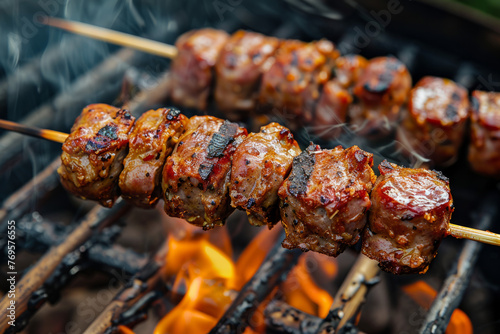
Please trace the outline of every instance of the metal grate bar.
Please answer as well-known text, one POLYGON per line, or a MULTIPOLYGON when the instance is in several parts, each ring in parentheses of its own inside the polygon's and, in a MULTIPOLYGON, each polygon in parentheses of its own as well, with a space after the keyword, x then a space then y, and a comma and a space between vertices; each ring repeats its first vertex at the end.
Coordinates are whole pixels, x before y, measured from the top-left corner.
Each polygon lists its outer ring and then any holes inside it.
MULTIPOLYGON (((15 298, 16 310, 18 316, 27 310, 29 301, 35 291, 40 288, 55 270, 67 254, 86 242, 94 234, 115 220, 129 209, 124 200, 118 200, 112 209, 107 209, 96 205, 83 219, 62 243, 54 247, 41 258, 17 283, 17 292, 15 298)), ((8 327, 7 307, 11 300, 5 295, 0 302, 0 332, 5 332, 8 327)))

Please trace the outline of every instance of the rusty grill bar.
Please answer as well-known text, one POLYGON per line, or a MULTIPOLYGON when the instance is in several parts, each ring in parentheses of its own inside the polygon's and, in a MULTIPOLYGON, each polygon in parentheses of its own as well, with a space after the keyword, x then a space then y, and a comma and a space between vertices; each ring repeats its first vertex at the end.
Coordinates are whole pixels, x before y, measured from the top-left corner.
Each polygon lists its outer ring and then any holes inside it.
MULTIPOLYGON (((104 311, 87 329, 86 333, 109 333, 115 331, 118 325, 133 325, 143 320, 150 306, 169 289, 161 283, 160 270, 165 260, 165 243, 151 258, 114 244, 121 228, 111 223, 127 212, 124 202, 118 202, 113 209, 95 207, 75 226, 61 227, 36 215, 28 214, 35 204, 55 191, 59 183, 56 171, 60 160, 56 158, 22 188, 5 199, 0 212, 2 232, 6 231, 5 219, 21 220, 17 230, 27 238, 18 244, 22 249, 46 254, 19 280, 18 327, 7 329, 11 332, 20 331, 44 303, 55 301, 62 288, 85 268, 97 267, 103 271, 120 268, 131 276, 129 284, 119 291, 104 311), (37 242, 27 242, 35 238, 37 242)), ((121 50, 86 73, 78 73, 69 91, 53 95, 53 88, 49 88, 42 106, 26 105, 15 113, 17 118, 30 125, 66 130, 83 105, 97 100, 110 101, 117 96, 123 76, 130 67, 142 68, 155 59, 129 50, 121 50), (64 119, 55 119, 62 109, 69 112, 64 119), (102 84, 111 84, 112 88, 101 91, 102 84), (32 113, 25 113, 36 106, 32 113)), ((259 3, 233 9, 231 18, 221 21, 211 19, 210 25, 231 31, 241 28, 248 28, 275 36, 308 39, 326 37, 349 50, 357 46, 352 43, 354 28, 366 24, 366 14, 346 9, 350 22, 337 30, 341 22, 321 15, 314 9, 297 6, 297 1, 289 0, 265 5, 259 3), (317 19, 314 25, 310 25, 311 19, 317 19)), ((464 62, 450 55, 454 50, 436 50, 414 39, 387 31, 375 37, 360 52, 368 56, 395 54, 407 64, 415 80, 427 73, 451 77, 469 89, 484 85, 484 79, 499 69, 468 61, 464 62)), ((242 333, 248 325, 248 320, 253 312, 285 277, 298 260, 301 253, 280 248, 281 235, 257 272, 243 288, 211 333, 242 333)), ((450 272, 421 329, 422 333, 443 333, 451 315, 460 302, 471 277, 481 245, 467 241, 454 270, 450 272)), ((302 312, 277 299, 273 299, 264 310, 266 325, 270 332, 299 334, 320 333, 332 333, 336 329, 340 319, 331 312, 325 320, 302 312)), ((7 111, 9 87, 15 82, 19 93, 27 95, 33 82, 25 79, 33 74, 37 87, 49 84, 39 75, 40 63, 38 58, 13 76, 6 76, 0 86, 0 115, 7 111)), ((0 140, 0 171, 5 174, 27 162, 20 142, 26 140, 15 134, 6 134, 0 140)), ((139 93, 127 105, 134 115, 139 115, 149 107, 164 103, 169 80, 168 73, 158 78, 152 88, 139 93)), ((150 35, 158 39, 171 42, 182 32, 190 28, 190 21, 180 15, 176 20, 177 28, 157 31, 150 35)), ((477 203, 478 188, 487 184, 487 180, 479 179, 476 189, 469 193, 468 182, 463 182, 458 194, 461 204, 470 201, 464 213, 477 203)), ((481 211, 481 228, 488 228, 496 214, 497 194, 489 195, 481 211)), ((354 333, 358 331, 350 318, 336 333, 354 333)), ((465 169, 453 166, 449 171, 453 179, 458 180, 465 169)), ((51 51, 50 61, 56 63, 70 56, 51 51)), ((7 330, 5 314, 1 313, 0 330, 7 330)), ((25 182, 31 179, 28 172, 19 177, 25 182)), ((5 297, 0 306, 0 312, 6 312, 5 297)), ((0 246, 5 242, 5 234, 1 235, 0 246)), ((377 282, 370 281, 361 283, 368 286, 377 282)), ((29 140, 29 145, 38 145, 35 140, 29 140)), ((170 8, 180 13, 183 8, 170 8)), ((57 150, 49 149, 51 157, 57 150)))

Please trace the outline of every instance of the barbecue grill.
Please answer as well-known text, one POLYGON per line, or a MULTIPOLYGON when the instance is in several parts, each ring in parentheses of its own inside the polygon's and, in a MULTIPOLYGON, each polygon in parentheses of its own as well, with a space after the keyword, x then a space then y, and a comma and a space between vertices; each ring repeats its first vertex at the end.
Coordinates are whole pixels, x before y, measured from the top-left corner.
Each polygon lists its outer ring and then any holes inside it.
MULTIPOLYGON (((192 327, 178 327, 184 318, 202 333, 207 323, 179 309, 192 296, 194 289, 179 268, 175 281, 169 278, 177 260, 172 257, 172 245, 182 246, 182 241, 213 239, 205 247, 218 254, 216 268, 230 257, 223 240, 234 246, 234 258, 263 257, 250 274, 235 263, 237 283, 227 284, 224 295, 228 301, 216 316, 205 310, 216 306, 200 306, 212 319, 210 333, 327 333, 414 333, 442 333, 446 330, 456 333, 495 333, 500 330, 499 319, 500 270, 494 265, 500 256, 498 248, 469 241, 445 240, 435 261, 425 275, 397 276, 368 272, 355 247, 335 260, 316 259, 281 247, 282 230, 260 232, 246 225, 244 215, 234 213, 223 232, 201 232, 185 226, 185 222, 167 217, 159 212, 133 209, 120 200, 110 210, 69 197, 61 188, 56 170, 59 165, 60 145, 1 131, 0 144, 1 209, 2 283, 3 292, 1 328, 7 332, 26 330, 30 333, 64 332, 111 333, 143 333, 175 327, 178 332, 192 332, 192 327), (321 296, 327 291, 336 298, 326 308, 318 302, 314 313, 301 310, 297 290, 290 277, 298 280, 300 269, 307 273, 318 290, 304 290, 306 294, 321 296), (12 276, 24 285, 16 290, 15 328, 9 324, 6 296, 11 288, 8 279, 12 276), (9 270, 8 233, 15 220, 16 244, 15 269, 9 270), (325 273, 332 263, 336 274, 325 273), (262 245, 249 251, 252 242, 262 245), (360 318, 357 312, 366 297, 360 318)), ((294 38, 307 41, 325 38, 334 42, 343 54, 358 53, 368 58, 393 55, 406 64, 415 83, 426 74, 454 79, 468 89, 500 90, 500 67, 495 56, 500 52, 500 23, 485 15, 451 3, 346 1, 335 5, 314 0, 246 1, 144 1, 139 4, 90 1, 80 4, 53 0, 45 2, 6 1, 0 5, 2 31, 6 31, 0 71, 0 117, 30 125, 68 132, 75 118, 86 104, 98 102, 120 105, 127 101, 130 112, 137 116, 149 109, 172 104, 165 93, 170 85, 169 60, 137 51, 122 48, 52 29, 39 23, 42 16, 62 17, 97 25, 172 44, 180 34, 193 28, 213 27, 231 32, 247 29, 282 38, 294 38)), ((458 224, 497 231, 498 184, 471 171, 463 151, 457 162, 443 171, 449 178, 456 207, 452 220, 458 224)), ((376 163, 386 158, 407 165, 415 164, 398 153, 392 139, 373 142, 351 134, 332 141, 317 139, 308 128, 297 129, 296 137, 304 148, 311 139, 329 147, 355 144, 375 154, 376 163)), ((201 290, 218 286, 208 273, 207 281, 194 280, 201 290)), ((224 115, 211 105, 207 112, 220 118, 224 115)), ((199 110, 181 108, 187 116, 200 114, 199 110)))

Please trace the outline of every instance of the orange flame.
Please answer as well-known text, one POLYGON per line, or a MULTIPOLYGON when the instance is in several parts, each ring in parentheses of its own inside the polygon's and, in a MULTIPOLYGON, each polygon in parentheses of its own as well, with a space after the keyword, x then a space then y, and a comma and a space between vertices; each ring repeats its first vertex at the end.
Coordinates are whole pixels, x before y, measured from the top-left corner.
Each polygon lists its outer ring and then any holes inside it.
MULTIPOLYGON (((239 257, 236 263, 231 260, 232 252, 231 243, 227 230, 223 228, 201 233, 184 223, 184 225, 175 224, 176 228, 169 233, 166 263, 162 273, 165 281, 173 284, 173 291, 179 295, 186 291, 179 303, 159 322, 155 330, 154 334, 181 333, 206 333, 215 325, 233 300, 237 293, 256 272, 275 243, 281 231, 280 225, 271 230, 264 228, 252 240, 239 257)), ((308 253, 301 258, 283 286, 285 298, 292 306, 318 316, 326 316, 333 300, 327 292, 319 287, 311 276, 320 273, 327 278, 335 277, 338 268, 334 259, 317 254, 308 253)), ((264 310, 268 301, 264 301, 249 321, 250 327, 246 329, 245 334, 265 333, 264 310)))
MULTIPOLYGON (((423 308, 427 310, 430 308, 437 295, 437 291, 434 289, 424 281, 421 280, 414 283, 407 285, 402 288, 404 292, 410 296, 413 300, 423 308)), ((451 318, 445 333, 448 334, 473 334, 473 329, 472 324, 469 317, 460 309, 456 309, 452 314, 451 318)))
POLYGON ((313 253, 306 253, 300 257, 298 264, 290 273, 283 285, 284 299, 291 306, 313 315, 321 317, 326 317, 333 302, 333 297, 326 291, 318 286, 312 277, 311 272, 317 275, 317 271, 321 271, 328 279, 332 279, 337 273, 336 259, 321 254, 313 253))
POLYGON ((278 227, 272 231, 263 230, 257 235, 243 252, 236 264, 231 260, 232 251, 230 239, 226 228, 200 233, 188 227, 183 231, 177 231, 169 235, 166 262, 163 272, 164 279, 173 283, 173 292, 188 290, 183 298, 158 324, 155 330, 155 334, 179 333, 206 333, 213 327, 224 313, 236 295, 236 293, 257 270, 275 241, 279 231, 278 227))

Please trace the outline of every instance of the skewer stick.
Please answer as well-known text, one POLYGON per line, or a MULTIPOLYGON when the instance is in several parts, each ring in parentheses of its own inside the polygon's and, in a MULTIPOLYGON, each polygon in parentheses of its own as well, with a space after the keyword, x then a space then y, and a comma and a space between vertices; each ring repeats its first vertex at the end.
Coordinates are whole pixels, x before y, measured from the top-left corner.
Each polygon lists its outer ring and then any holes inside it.
MULTIPOLYGON (((56 142, 63 143, 68 136, 68 134, 56 131, 27 126, 22 124, 4 120, 0 120, 0 128, 48 140, 56 142)), ((462 238, 476 241, 497 246, 500 246, 500 234, 495 233, 462 226, 449 223, 448 234, 456 238, 462 238)))
POLYGON ((500 246, 500 234, 498 234, 491 232, 453 224, 449 224, 448 233, 452 236, 456 238, 462 238, 476 241, 496 246, 500 246))
POLYGON ((100 40, 110 43, 136 49, 148 53, 172 59, 176 57, 178 53, 177 48, 174 46, 144 38, 88 24, 51 17, 46 17, 40 21, 43 24, 61 29, 84 36, 100 40))
POLYGON ((56 142, 63 143, 68 136, 68 134, 52 130, 42 129, 21 124, 5 120, 0 120, 0 128, 20 133, 34 137, 40 138, 56 142))

